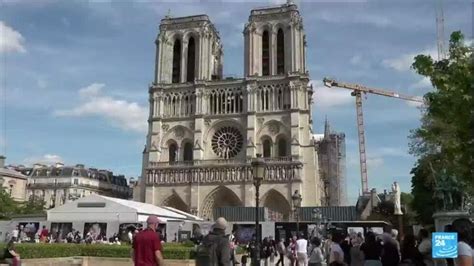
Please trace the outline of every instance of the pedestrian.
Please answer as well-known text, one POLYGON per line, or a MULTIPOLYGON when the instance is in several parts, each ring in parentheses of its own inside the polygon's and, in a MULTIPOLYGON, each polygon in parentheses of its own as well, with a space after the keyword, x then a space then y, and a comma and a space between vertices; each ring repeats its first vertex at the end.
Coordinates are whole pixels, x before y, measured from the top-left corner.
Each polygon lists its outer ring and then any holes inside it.
POLYGON ((135 266, 146 266, 155 265, 162 266, 164 265, 164 261, 162 253, 162 247, 159 235, 155 232, 158 226, 160 221, 156 216, 152 215, 147 218, 147 229, 142 231, 136 235, 133 240, 131 255, 135 266))
POLYGON ((13 239, 11 239, 8 243, 5 249, 4 255, 5 261, 9 264, 7 265, 16 266, 20 266, 20 254, 19 254, 16 252, 15 243, 13 239))
POLYGON ((293 236, 290 240, 287 250, 287 255, 290 261, 290 265, 293 266, 294 266, 297 264, 296 255, 296 245, 297 237, 295 236, 293 236))
POLYGON ((381 260, 381 256, 382 248, 380 243, 376 240, 376 235, 372 232, 368 232, 365 239, 365 242, 361 244, 360 249, 362 253, 364 260, 364 266, 382 266, 381 260))
POLYGON ((396 239, 398 235, 398 230, 394 229, 389 230, 385 232, 382 236, 383 245, 382 250, 382 255, 381 259, 383 266, 397 266, 400 261, 401 254, 400 251, 400 245, 397 239, 396 239))
POLYGON ((49 234, 49 232, 45 225, 44 226, 43 224, 42 229, 40 233, 40 241, 44 243, 45 241, 46 243, 46 240, 49 234))
POLYGON ((419 233, 419 238, 420 242, 418 246, 418 251, 422 254, 423 258, 423 260, 426 266, 433 266, 434 262, 432 256, 432 245, 428 230, 424 229, 421 229, 419 233))
POLYGON ((224 217, 219 217, 215 222, 212 230, 208 235, 204 237, 203 241, 197 249, 196 260, 196 266, 227 266, 229 265, 231 253, 230 248, 229 238, 225 236, 225 231, 227 226, 227 222, 224 217))
POLYGON ((284 259, 286 255, 286 250, 283 237, 278 242, 276 247, 277 253, 278 251, 279 258, 276 265, 278 266, 281 263, 282 266, 285 266, 285 261, 284 259))
POLYGON ((19 240, 19 228, 20 227, 16 226, 15 227, 12 231, 12 235, 11 233, 12 238, 11 238, 14 242, 18 242, 19 240))
POLYGON ((364 264, 364 259, 362 251, 360 249, 361 243, 362 245, 363 240, 362 236, 361 236, 358 235, 351 239, 352 248, 351 246, 350 250, 350 254, 351 260, 350 265, 353 266, 363 266, 364 264))
POLYGON ((423 256, 419 251, 416 246, 416 240, 413 234, 407 234, 404 238, 401 249, 401 262, 399 265, 421 266, 425 266, 425 263, 423 261, 423 256))
POLYGON ((329 264, 332 265, 343 265, 344 263, 344 253, 340 245, 344 239, 343 235, 339 232, 335 232, 332 236, 332 243, 330 249, 329 260, 329 264))
POLYGON ((316 237, 312 239, 309 253, 308 258, 308 266, 321 266, 323 265, 324 257, 321 248, 320 249, 321 244, 321 240, 317 237, 316 237))
POLYGON ((271 246, 268 237, 265 237, 262 242, 260 256, 261 260, 263 261, 265 266, 268 266, 269 264, 269 259, 272 251, 271 250, 271 246))
POLYGON ((455 266, 474 266, 474 256, 472 247, 469 245, 472 240, 472 224, 470 220, 465 218, 460 218, 453 221, 452 226, 452 230, 458 234, 458 257, 454 260, 455 266))
POLYGON ((342 251, 343 249, 344 255, 344 262, 348 265, 350 265, 351 261, 350 251, 352 246, 349 235, 341 242, 343 243, 340 244, 342 251))
POLYGON ((299 266, 307 266, 308 258, 307 254, 308 246, 308 241, 304 238, 303 234, 300 234, 296 242, 296 254, 298 265, 299 266))

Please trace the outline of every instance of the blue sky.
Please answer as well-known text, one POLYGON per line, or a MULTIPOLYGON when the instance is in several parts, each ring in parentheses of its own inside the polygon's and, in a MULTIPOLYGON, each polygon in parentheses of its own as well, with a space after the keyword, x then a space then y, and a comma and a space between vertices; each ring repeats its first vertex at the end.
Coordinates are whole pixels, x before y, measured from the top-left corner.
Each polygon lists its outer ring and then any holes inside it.
MULTIPOLYGON (((0 152, 7 156, 7 163, 16 164, 49 163, 60 161, 70 164, 82 163, 135 177, 140 174, 141 158, 146 132, 148 85, 152 80, 155 51, 154 43, 160 20, 170 11, 171 17, 207 13, 220 32, 224 47, 224 73, 241 76, 243 71, 243 27, 252 8, 278 4, 286 1, 209 0, 193 1, 106 1, 0 0, 0 80, 1 116, 0 152)), ((347 185, 349 203, 354 203, 360 189, 355 104, 350 92, 342 89, 327 89, 321 86, 323 76, 331 76, 340 80, 393 90, 411 95, 422 95, 431 89, 430 82, 410 70, 413 56, 420 53, 436 55, 435 0, 411 1, 297 1, 302 12, 308 43, 308 65, 315 90, 313 113, 315 134, 322 132, 325 115, 330 121, 333 129, 346 134, 347 156, 347 185)), ((399 100, 369 94, 364 104, 368 159, 369 185, 381 191, 395 181, 399 181, 403 191, 410 191, 410 170, 417 159, 408 154, 408 134, 419 125, 420 112, 417 107, 399 100)), ((444 7, 446 40, 453 30, 462 30, 468 38, 472 38, 472 2, 466 1, 445 1, 444 7)))

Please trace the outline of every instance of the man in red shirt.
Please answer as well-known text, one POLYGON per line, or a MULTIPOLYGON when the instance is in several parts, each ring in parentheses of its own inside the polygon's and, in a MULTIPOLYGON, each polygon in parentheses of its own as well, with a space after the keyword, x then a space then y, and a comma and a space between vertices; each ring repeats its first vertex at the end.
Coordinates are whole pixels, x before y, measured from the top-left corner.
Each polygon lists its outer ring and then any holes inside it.
POLYGON ((135 266, 160 266, 164 265, 164 262, 162 254, 162 247, 160 238, 156 231, 159 224, 159 220, 156 216, 152 215, 147 218, 147 229, 144 230, 135 235, 134 239, 131 253, 133 262, 135 266))
POLYGON ((46 242, 46 240, 49 234, 48 229, 47 230, 46 226, 43 225, 42 229, 40 233, 40 241, 42 242, 46 242))

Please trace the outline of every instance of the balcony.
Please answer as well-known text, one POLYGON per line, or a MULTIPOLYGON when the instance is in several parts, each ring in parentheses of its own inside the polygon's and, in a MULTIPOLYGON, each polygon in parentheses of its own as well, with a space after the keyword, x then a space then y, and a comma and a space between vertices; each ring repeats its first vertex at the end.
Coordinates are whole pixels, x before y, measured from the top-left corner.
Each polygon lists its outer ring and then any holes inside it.
MULTIPOLYGON (((252 176, 251 159, 237 160, 230 159, 228 160, 221 159, 217 160, 200 160, 185 162, 150 162, 147 172, 147 177, 146 181, 147 185, 161 184, 162 185, 174 185, 194 183, 200 184, 248 182, 252 182, 252 176)), ((303 164, 295 157, 282 157, 278 158, 266 158, 267 166, 267 174, 264 182, 287 182, 293 180, 298 180, 300 177, 300 170, 303 164)))

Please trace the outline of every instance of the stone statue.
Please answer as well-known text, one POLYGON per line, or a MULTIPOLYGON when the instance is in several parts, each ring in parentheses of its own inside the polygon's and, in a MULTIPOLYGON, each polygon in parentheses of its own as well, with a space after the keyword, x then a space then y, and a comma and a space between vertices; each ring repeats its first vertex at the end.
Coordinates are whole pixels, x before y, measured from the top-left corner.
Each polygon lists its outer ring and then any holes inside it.
POLYGON ((463 210, 465 203, 465 193, 463 189, 464 183, 456 178, 456 176, 450 176, 445 169, 438 173, 432 169, 434 176, 435 183, 434 194, 435 208, 438 210, 463 210))
POLYGON ((392 185, 392 198, 394 205, 394 214, 397 215, 403 215, 401 208, 401 201, 400 196, 401 198, 401 192, 399 184, 396 182, 395 181, 392 185))

